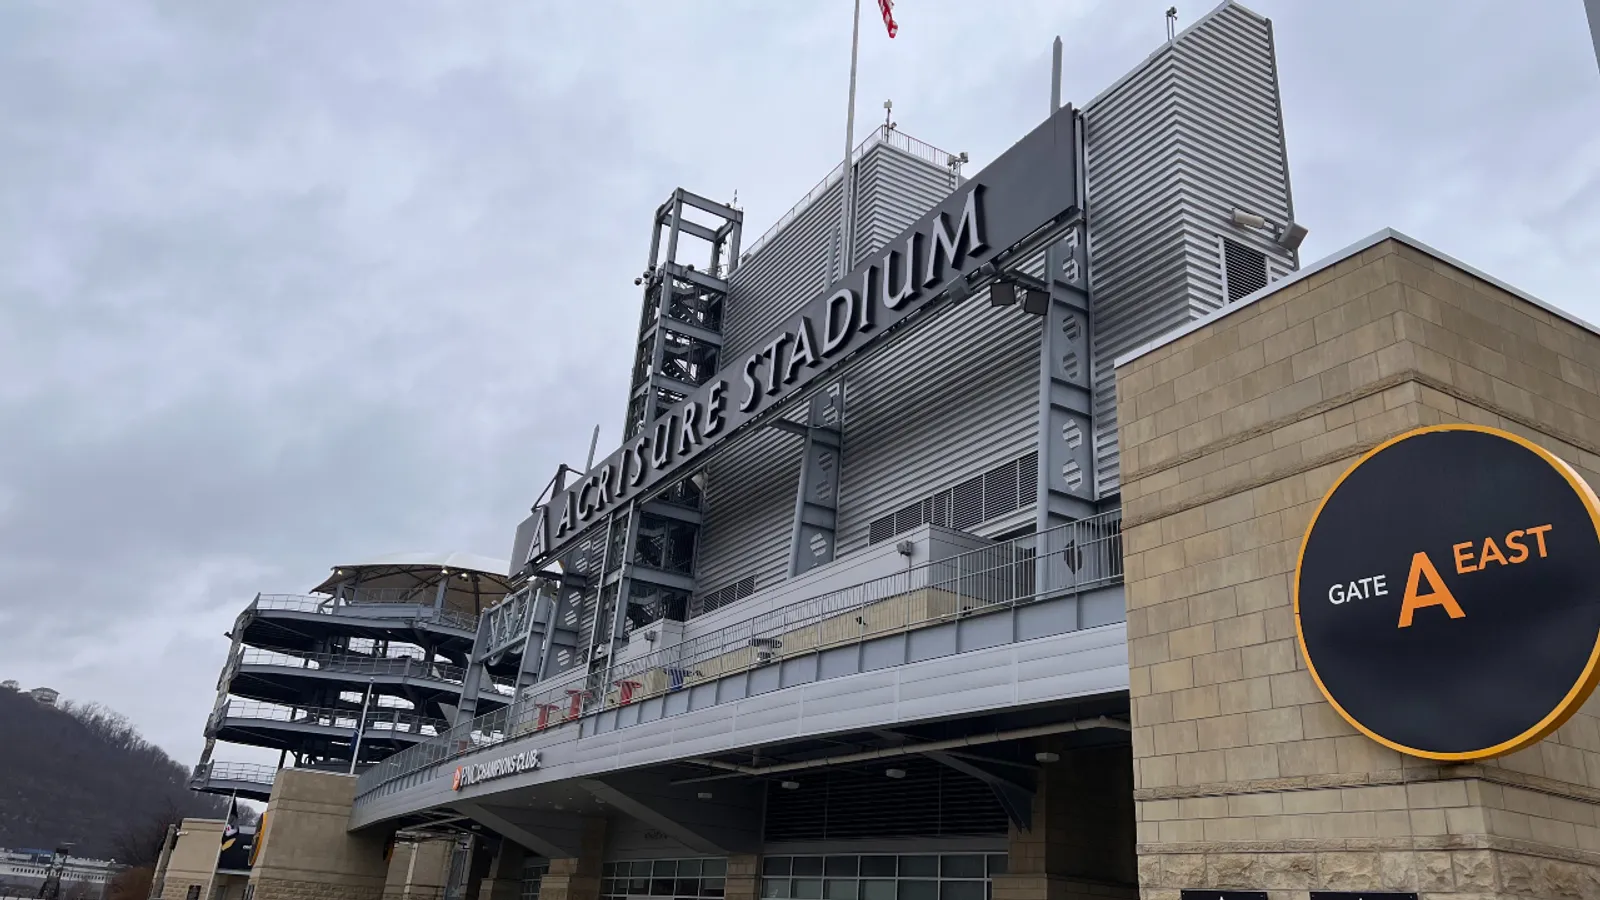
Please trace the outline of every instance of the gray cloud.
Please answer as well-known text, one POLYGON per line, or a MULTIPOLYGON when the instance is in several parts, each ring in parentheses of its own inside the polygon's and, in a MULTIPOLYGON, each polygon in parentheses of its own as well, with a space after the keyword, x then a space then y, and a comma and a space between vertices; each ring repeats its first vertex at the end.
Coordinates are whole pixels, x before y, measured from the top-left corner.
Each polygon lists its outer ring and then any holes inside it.
MULTIPOLYGON (((650 210, 677 184, 727 200, 736 189, 754 235, 820 179, 841 155, 849 21, 846 5, 734 3, 629 4, 603 13, 545 4, 284 3, 245 5, 149 0, 72 4, 23 0, 0 10, 0 435, 0 674, 120 708, 178 757, 192 761, 232 617, 255 591, 304 591, 335 564, 395 550, 429 548, 505 554, 516 522, 558 461, 580 462, 597 419, 607 446, 617 437, 650 210)), ((1308 260, 1392 224, 1593 320, 1600 316, 1591 287, 1600 278, 1600 81, 1577 3, 1539 19, 1492 3, 1308 5, 1277 0, 1256 7, 1276 20, 1298 214, 1312 229, 1308 260)), ((900 3, 901 36, 890 42, 864 3, 858 135, 877 123, 887 96, 902 130, 983 164, 1045 113, 1050 36, 1065 37, 1067 99, 1084 103, 1162 40, 1164 3, 1015 1, 988 18, 950 0, 900 3)))

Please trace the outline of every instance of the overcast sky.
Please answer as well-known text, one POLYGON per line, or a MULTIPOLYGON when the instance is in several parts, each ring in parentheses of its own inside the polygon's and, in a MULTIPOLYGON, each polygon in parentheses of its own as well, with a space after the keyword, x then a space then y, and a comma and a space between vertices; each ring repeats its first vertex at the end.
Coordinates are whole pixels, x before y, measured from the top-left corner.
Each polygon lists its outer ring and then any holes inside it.
MULTIPOLYGON (((305 592, 335 565, 397 550, 456 549, 506 557, 515 525, 559 461, 581 463, 598 417, 603 454, 617 442, 651 211, 678 185, 743 206, 747 235, 759 234, 833 166, 842 152, 850 19, 849 0, 562 4, 524 0, 220 3, 203 0, 0 0, 0 676, 116 707, 186 765, 196 760, 230 621, 257 591, 305 592)), ((1314 3, 1264 0, 1252 5, 1275 20, 1294 194, 1308 262, 1391 225, 1593 322, 1600 316, 1600 79, 1580 0, 1314 3)), ((1161 43, 1168 0, 1004 0, 988 7, 951 0, 899 0, 900 35, 891 42, 864 2, 858 133, 879 121, 887 97, 901 130, 949 151, 969 151, 974 173, 1047 113, 1050 38, 1065 38, 1065 98, 1083 104, 1161 43)), ((1179 2, 1181 25, 1212 8, 1179 2)))

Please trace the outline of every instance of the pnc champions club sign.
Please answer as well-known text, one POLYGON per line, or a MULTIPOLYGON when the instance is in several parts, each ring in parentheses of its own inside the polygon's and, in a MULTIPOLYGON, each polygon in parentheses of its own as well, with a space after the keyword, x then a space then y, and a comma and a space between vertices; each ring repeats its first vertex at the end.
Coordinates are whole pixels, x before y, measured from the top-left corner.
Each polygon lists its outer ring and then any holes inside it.
POLYGON ((1600 502, 1579 473, 1543 448, 1500 430, 1465 425, 1420 428, 1390 440, 1365 455, 1332 486, 1314 515, 1302 545, 1295 583, 1295 612, 1300 645, 1313 678, 1338 713, 1367 736, 1400 752, 1441 761, 1475 760, 1512 752, 1551 734, 1584 703, 1600 679, 1600 502))

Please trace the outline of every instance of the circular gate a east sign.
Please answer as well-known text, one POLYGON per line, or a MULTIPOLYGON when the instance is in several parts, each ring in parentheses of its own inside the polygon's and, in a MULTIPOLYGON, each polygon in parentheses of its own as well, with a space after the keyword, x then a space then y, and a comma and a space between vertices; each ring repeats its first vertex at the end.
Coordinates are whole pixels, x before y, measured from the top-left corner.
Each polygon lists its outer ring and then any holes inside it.
POLYGON ((1365 455, 1333 485, 1319 506, 1305 536, 1296 573, 1295 608, 1299 641, 1312 676, 1327 699, 1346 720, 1373 739, 1407 754, 1441 760, 1472 760, 1511 752, 1549 735, 1581 706, 1600 679, 1600 504, 1586 482, 1562 460, 1520 437, 1490 428, 1452 424, 1418 429, 1388 441, 1365 455))

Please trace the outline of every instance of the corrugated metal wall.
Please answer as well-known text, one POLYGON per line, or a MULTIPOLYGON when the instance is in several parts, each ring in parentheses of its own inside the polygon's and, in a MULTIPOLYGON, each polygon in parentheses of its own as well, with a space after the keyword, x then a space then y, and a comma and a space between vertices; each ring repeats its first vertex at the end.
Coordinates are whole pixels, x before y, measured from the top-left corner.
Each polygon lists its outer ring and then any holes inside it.
POLYGON ((1185 31, 1085 107, 1091 270, 1094 304, 1095 402, 1098 486, 1103 495, 1119 489, 1114 376, 1114 358, 1223 304, 1219 234, 1267 253, 1269 271, 1278 276, 1295 268, 1295 260, 1265 233, 1237 228, 1226 220, 1235 206, 1282 223, 1293 217, 1270 22, 1234 3, 1225 3, 1185 31))
MULTIPOLYGON (((800 437, 770 429, 729 450, 708 469, 707 515, 700 534, 695 576, 702 594, 741 578, 755 573, 759 590, 785 577, 802 443, 800 437)), ((837 184, 827 189, 783 229, 769 238, 732 275, 724 323, 724 364, 749 354, 767 332, 836 279, 840 189, 837 184)), ((883 143, 868 148, 857 166, 857 258, 864 258, 899 233, 950 192, 950 171, 883 143)), ((789 417, 798 421, 804 412, 798 409, 789 417)), ((851 406, 846 402, 847 429, 851 406)))
MULTIPOLYGON (((841 472, 837 552, 842 555, 868 546, 870 520, 972 477, 1034 449, 1037 442, 1039 348, 1043 318, 1024 313, 1019 307, 991 307, 985 290, 862 365, 846 379, 844 462, 841 472)), ((1042 270, 1042 258, 1027 268, 1036 274, 1042 270)), ((1024 507, 1031 511, 1036 504, 1031 494, 1024 507)), ((987 534, 983 526, 972 531, 987 534)))
MULTIPOLYGON (((1265 18, 1227 2, 1189 28, 1085 107, 1094 321, 1097 482, 1103 495, 1119 490, 1113 362, 1116 356, 1222 305, 1221 235, 1266 253, 1269 271, 1280 276, 1296 263, 1264 233, 1235 228, 1226 220, 1235 206, 1280 222, 1292 218, 1271 28, 1265 18)), ((980 294, 861 366, 847 380, 838 554, 866 547, 870 520, 1036 449, 1039 320, 1014 309, 993 309, 980 294)), ((703 593, 755 573, 759 590, 785 577, 801 440, 773 431, 731 450, 710 469, 707 520, 701 534, 696 576, 703 593)), ((835 279, 839 186, 834 184, 763 245, 732 277, 726 318, 724 362, 750 353, 761 336, 835 279)), ((879 248, 950 191, 949 170, 881 144, 863 155, 858 174, 858 259, 879 248)), ((1026 510, 985 527, 1010 528, 1029 518, 1026 510)))

